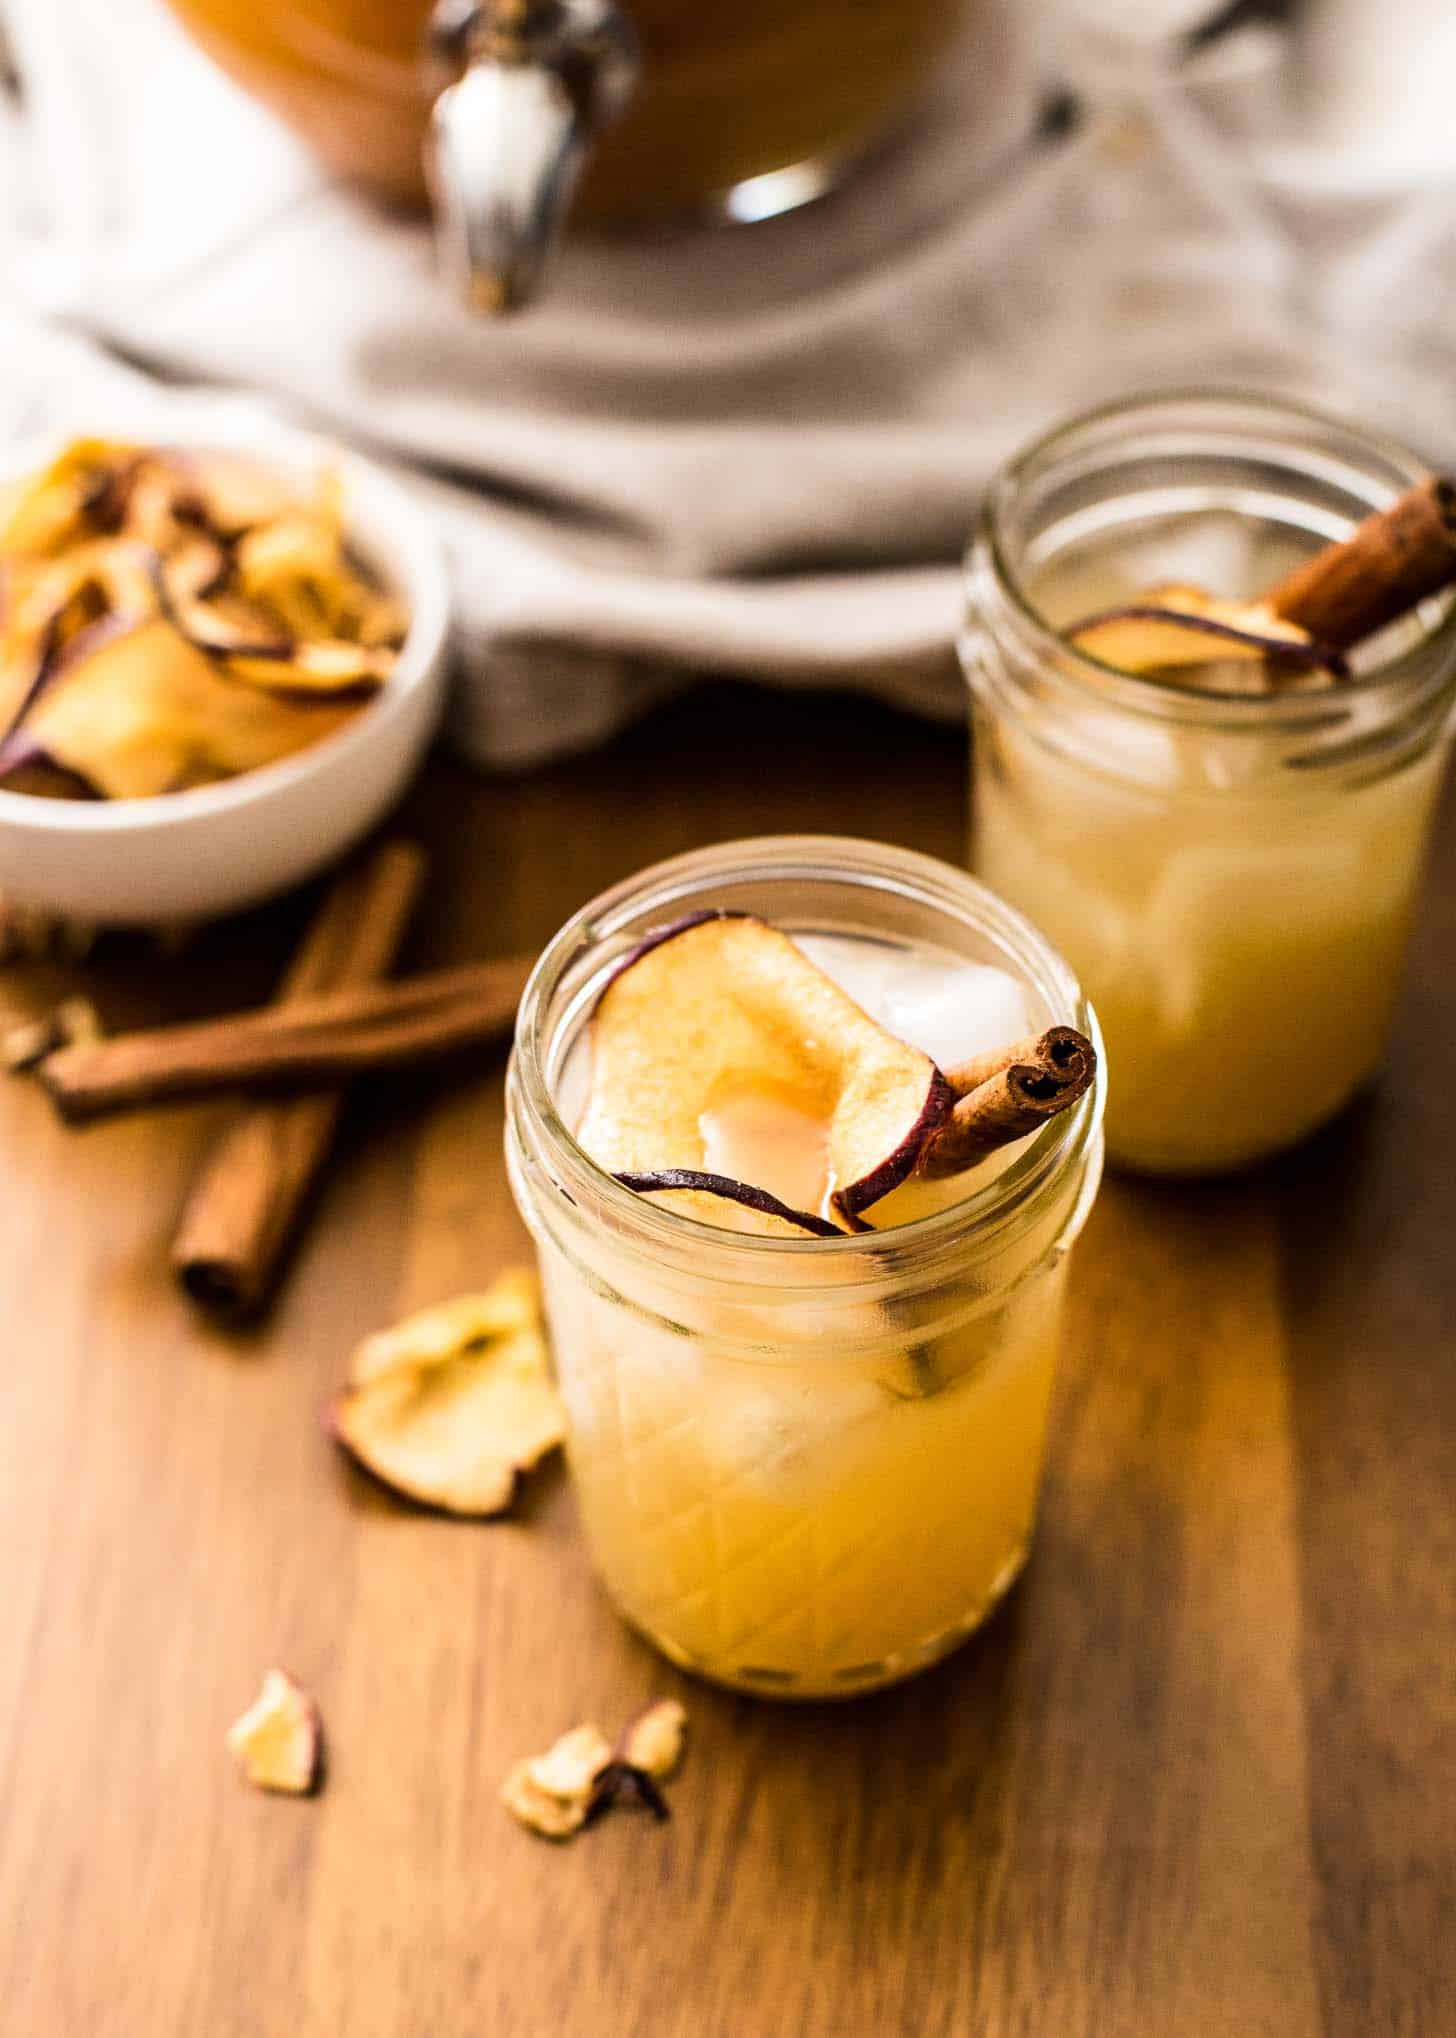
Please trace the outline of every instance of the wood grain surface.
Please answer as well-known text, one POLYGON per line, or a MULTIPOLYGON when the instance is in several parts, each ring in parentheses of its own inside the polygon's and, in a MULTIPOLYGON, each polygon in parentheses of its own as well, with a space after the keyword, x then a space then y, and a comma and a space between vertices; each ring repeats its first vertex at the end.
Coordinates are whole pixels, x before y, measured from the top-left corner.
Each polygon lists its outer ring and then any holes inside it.
MULTIPOLYGON (((502 1175, 500 1065, 461 1081, 381 1082, 355 1106, 315 1224, 271 1323, 242 1340, 203 1327, 168 1282, 166 1244, 185 1186, 220 1116, 200 1108, 67 1133, 29 1086, 0 1085, 0 1578, 0 2030, 9 2038, 931 2038, 1445 2038, 1456 2026, 1456 836, 1448 804, 1390 1073, 1380 1090, 1294 1160, 1236 1183, 1191 1190, 1109 1181, 1081 1248, 1039 1547, 1024 1584, 982 1637, 918 1683, 839 1707, 779 1708, 694 1687, 622 1630, 591 1582, 565 1477, 538 1477, 514 1520, 461 1525, 399 1507, 333 1453, 317 1417, 353 1340, 405 1308, 478 1284, 525 1248, 502 1175), (693 1739, 666 1828, 621 1816, 560 1850, 517 1830, 496 1801, 507 1765, 585 1715, 611 1722, 673 1691, 689 1705, 693 1739), (329 1781, 317 1802, 261 1798, 239 1784, 221 1738, 275 1660, 314 1687, 328 1726, 329 1781)), ((704 842, 779 828, 856 831, 958 858, 963 837, 963 741, 866 706, 713 690, 664 711, 608 753, 515 781, 481 781, 436 763, 404 814, 436 860, 415 959, 441 963, 540 943, 590 892, 652 859, 704 842)), ((305 910, 300 900, 205 935, 175 963, 113 947, 83 972, 113 1024, 197 1015, 267 993, 305 910)), ((0 1004, 27 1010, 75 974, 31 967, 0 979, 0 1004)))

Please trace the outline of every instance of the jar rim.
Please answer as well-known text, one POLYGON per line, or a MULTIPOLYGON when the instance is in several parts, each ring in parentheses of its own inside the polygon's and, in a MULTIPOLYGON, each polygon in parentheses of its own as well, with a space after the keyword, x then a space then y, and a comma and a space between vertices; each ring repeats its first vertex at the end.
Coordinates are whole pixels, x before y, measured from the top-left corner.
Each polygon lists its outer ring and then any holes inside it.
POLYGON ((709 1258, 734 1282, 771 1268, 775 1281, 791 1281, 793 1271, 862 1258, 869 1272, 891 1258, 901 1267, 999 1239, 1097 1145, 1105 1094, 1105 1070, 1096 1018, 1071 969, 1030 921, 966 873, 917 852, 847 837, 809 835, 744 838, 660 861, 595 897, 570 918, 540 955, 519 1005, 510 1075, 511 1113, 522 1112, 568 1188, 596 1196, 615 1229, 656 1253, 691 1255, 698 1278, 709 1258), (886 1229, 831 1238, 781 1238, 719 1230, 652 1201, 625 1186, 586 1153, 559 1112, 547 1074, 557 1020, 582 1016, 552 1010, 567 973, 645 910, 660 914, 660 925, 682 916, 688 901, 729 880, 817 878, 849 888, 889 890, 954 915, 996 940, 1051 1008, 1050 1023, 1074 1024, 1090 1034, 1098 1051, 1097 1079, 1077 1105, 1049 1122, 1016 1160, 989 1182, 943 1211, 886 1229))
POLYGON ((1269 392, 1233 387, 1186 385, 1143 391, 1080 411, 1052 426, 1003 462, 988 487, 963 560, 964 585, 971 611, 978 609, 977 588, 983 574, 1009 605, 1017 626, 1056 662, 1057 676, 1071 688, 1152 718, 1175 718, 1186 725, 1263 731, 1302 727, 1327 719, 1337 704, 1367 703, 1385 694, 1423 693, 1450 685, 1452 680, 1436 653, 1456 650, 1456 598, 1447 595, 1442 612, 1424 626, 1420 635, 1369 671, 1340 681, 1337 689, 1257 695, 1190 688, 1153 675, 1125 673, 1082 652, 1045 618, 1009 557, 1004 521, 1015 491, 1047 456, 1090 430, 1124 417, 1133 422, 1182 405, 1202 405, 1209 413, 1249 411, 1338 434, 1352 446, 1395 469, 1410 487, 1432 471, 1411 448, 1389 433, 1352 424, 1322 407, 1269 392), (1413 672, 1417 661, 1435 660, 1431 672, 1413 672))

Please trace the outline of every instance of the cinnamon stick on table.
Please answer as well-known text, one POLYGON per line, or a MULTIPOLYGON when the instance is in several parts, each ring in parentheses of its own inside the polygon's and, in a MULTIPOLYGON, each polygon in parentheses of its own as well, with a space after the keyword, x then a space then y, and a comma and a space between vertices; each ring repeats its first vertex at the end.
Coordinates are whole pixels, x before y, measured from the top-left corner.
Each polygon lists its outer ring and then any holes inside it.
MULTIPOLYGON (((341 1087, 312 1094, 260 1101, 246 1108, 221 1135, 190 1190, 172 1245, 171 1264, 185 1291, 199 1302, 237 1318, 255 1314, 268 1300, 302 1212, 332 1145, 345 1098, 341 1087)), ((411 843, 390 840, 335 880, 305 935, 274 1001, 284 1008, 321 993, 369 984, 386 975, 395 961, 422 886, 426 866, 423 853, 411 843)))
POLYGON ((1093 1083, 1098 1060, 1091 1040, 1073 1028, 1058 1027, 976 1057, 945 1072, 958 1101, 950 1118, 929 1145, 920 1163, 920 1174, 935 1179, 962 1172, 1000 1148, 1040 1129, 1047 1121, 1073 1105, 1093 1083))
POLYGON ((425 1063, 465 1049, 497 1042, 509 1034, 534 957, 518 956, 423 974, 397 983, 353 988, 202 1022, 117 1036, 90 1046, 61 1049, 41 1064, 36 1075, 66 1119, 77 1122, 148 1105, 238 1090, 294 1089, 338 1084, 360 1074, 425 1063))

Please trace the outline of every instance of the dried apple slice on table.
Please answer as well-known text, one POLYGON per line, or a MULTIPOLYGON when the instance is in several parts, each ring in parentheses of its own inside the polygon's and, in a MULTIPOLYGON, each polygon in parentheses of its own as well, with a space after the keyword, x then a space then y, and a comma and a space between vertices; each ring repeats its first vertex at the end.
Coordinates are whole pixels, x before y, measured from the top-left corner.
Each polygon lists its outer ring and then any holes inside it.
MULTIPOLYGON (((653 1194, 714 1198, 711 1221, 733 1228, 817 1228, 829 1213, 850 1225, 908 1177, 951 1112, 953 1093, 931 1059, 878 1025, 783 932, 753 915, 710 912, 652 936, 623 964, 601 995, 592 1018, 592 1085, 578 1140, 599 1165, 653 1194), (742 1170, 718 1167, 737 1113, 761 1115, 766 1107, 786 1130, 771 1170, 746 1183, 742 1170)), ((757 1122, 742 1151, 767 1153, 776 1146, 773 1128, 757 1122)))
POLYGON ((503 1804, 522 1825, 548 1839, 565 1840, 613 1808, 638 1806, 662 1821, 669 1816, 668 1806, 658 1786, 675 1772, 682 1756, 688 1715, 678 1701, 663 1699, 630 1720, 614 1750, 599 1727, 590 1721, 564 1734, 543 1754, 518 1760, 507 1775, 501 1790, 503 1804))
POLYGON ((590 1722, 566 1732, 542 1755, 523 1758, 508 1773, 501 1790, 502 1801, 520 1823, 544 1837, 556 1840, 568 1839, 586 1824, 596 1781, 612 1762, 612 1747, 599 1727, 590 1722))
POLYGON ((1202 668, 1201 684, 1215 684, 1210 668, 1217 668, 1217 682, 1224 690, 1263 691, 1272 674, 1339 677, 1347 670, 1339 652, 1312 640, 1307 631, 1277 615, 1266 603, 1225 601, 1193 586, 1170 585, 1152 589, 1138 600, 1103 611, 1072 626, 1065 634, 1073 645, 1102 664, 1131 674, 1172 673, 1202 668))
POLYGON ((521 1476, 564 1441, 564 1415, 549 1373, 535 1277, 526 1270, 510 1270, 481 1295, 468 1295, 417 1313, 399 1325, 364 1340, 352 1356, 345 1390, 329 1411, 329 1431, 367 1470, 390 1488, 424 1505, 465 1516, 494 1516, 509 1507, 521 1476))
POLYGON ((319 1707, 306 1690, 283 1669, 268 1669, 257 1700, 230 1728, 226 1742, 247 1781, 260 1790, 291 1795, 310 1795, 318 1789, 323 1775, 323 1729, 319 1707))

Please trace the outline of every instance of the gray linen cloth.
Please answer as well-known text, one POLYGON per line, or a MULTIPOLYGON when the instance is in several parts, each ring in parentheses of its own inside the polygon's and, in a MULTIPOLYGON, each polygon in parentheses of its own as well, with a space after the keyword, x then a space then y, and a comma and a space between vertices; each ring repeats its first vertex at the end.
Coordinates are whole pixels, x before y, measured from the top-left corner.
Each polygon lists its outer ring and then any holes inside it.
MULTIPOLYGON (((1061 410, 1151 382, 1209 377, 1320 390, 1328 399, 1355 385, 1312 327, 1300 246, 1308 204, 1278 205, 1255 173, 1255 153, 1277 129, 1284 48, 1271 30, 1254 29, 1177 59, 1155 31, 1130 37, 1065 15, 1060 42, 1033 47, 1027 24, 1056 15, 1009 0, 972 0, 968 31, 899 142, 822 203, 762 225, 570 242, 543 307, 506 327, 471 321, 434 279, 425 229, 375 212, 323 179, 282 131, 213 72, 151 0, 8 0, 4 17, 25 93, 2 138, 8 317, 0 435, 105 421, 104 394, 124 377, 102 347, 169 376, 247 389, 403 468, 439 520, 455 561, 461 658, 453 732, 476 760, 513 765, 595 741, 696 672, 868 687, 932 714, 960 712, 952 645, 960 608, 959 558, 988 472, 1061 410), (1042 131, 1047 81, 1072 67, 1087 111, 1068 133, 1042 131)), ((1183 28, 1199 6, 1169 0, 1183 28)))

